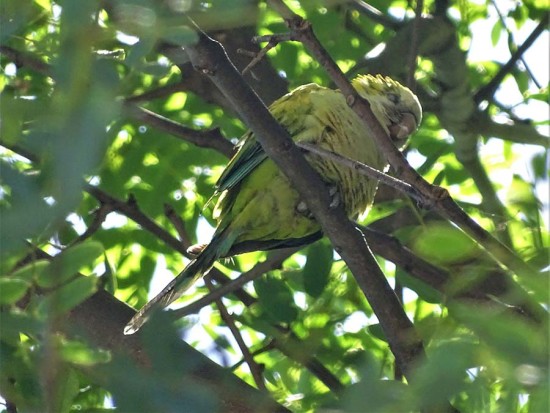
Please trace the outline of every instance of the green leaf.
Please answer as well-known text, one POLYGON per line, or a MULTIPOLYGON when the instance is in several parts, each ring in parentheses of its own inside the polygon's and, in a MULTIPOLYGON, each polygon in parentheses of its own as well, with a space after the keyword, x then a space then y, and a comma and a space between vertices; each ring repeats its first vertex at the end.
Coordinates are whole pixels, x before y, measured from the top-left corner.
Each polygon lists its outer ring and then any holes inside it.
POLYGON ((55 394, 52 398, 53 407, 53 411, 61 413, 68 413, 71 409, 74 399, 80 390, 80 383, 76 372, 71 368, 65 365, 58 366, 55 373, 55 385, 56 383, 55 394))
POLYGON ((303 270, 303 279, 305 292, 315 298, 319 297, 323 292, 328 283, 333 261, 333 251, 331 245, 325 242, 316 242, 307 249, 307 260, 303 270))
POLYGON ((477 365, 476 355, 479 347, 478 343, 457 337, 447 341, 440 340, 436 343, 434 348, 429 348, 426 361, 414 371, 414 375, 410 382, 412 394, 416 400, 415 404, 422 407, 413 410, 423 410, 423 408, 431 408, 447 403, 451 397, 466 389, 466 370, 477 365))
POLYGON ((494 355, 498 355, 509 362, 519 365, 524 364, 547 365, 548 343, 545 331, 530 324, 519 318, 512 315, 501 309, 478 306, 474 308, 463 304, 453 303, 448 305, 450 314, 472 329, 491 349, 494 355))
POLYGON ((372 378, 366 378, 357 383, 352 385, 346 389, 342 402, 344 406, 343 412, 351 413, 355 413, 363 411, 380 412, 396 412, 403 411, 401 406, 406 405, 406 398, 408 391, 408 386, 401 382, 393 380, 379 380, 372 378), (368 406, 368 410, 365 410, 365 406, 368 406))
POLYGON ((424 227, 419 227, 413 235, 412 247, 415 252, 423 258, 431 262, 442 265, 455 263, 464 261, 473 257, 479 252, 477 245, 465 234, 457 228, 449 224, 437 222, 431 223, 424 227))
POLYGON ((0 305, 7 305, 14 304, 18 301, 25 296, 26 293, 30 286, 30 284, 27 280, 11 277, 2 277, 0 280, 0 305))
POLYGON ((161 29, 160 37, 165 40, 176 45, 183 46, 187 46, 196 43, 198 40, 198 35, 195 30, 193 30, 189 27, 184 25, 182 26, 174 26, 161 29))
POLYGON ((276 322, 290 323, 296 319, 298 311, 294 303, 292 293, 286 284, 281 280, 269 275, 254 281, 254 287, 258 296, 258 301, 265 313, 267 314, 276 322))
POLYGON ((103 248, 102 244, 96 241, 88 241, 76 245, 55 256, 51 261, 47 269, 39 273, 37 277, 37 283, 40 287, 47 288, 51 288, 68 280, 74 276, 82 267, 92 265, 97 258, 103 253, 103 248))
POLYGON ((368 332, 377 338, 383 341, 387 342, 387 338, 380 324, 376 322, 376 324, 369 325, 367 328, 368 332))
POLYGON ((97 278, 93 277, 81 276, 71 282, 57 289, 53 292, 42 299, 38 305, 37 312, 40 314, 50 314, 54 316, 60 315, 69 311, 81 303, 93 294, 97 288, 97 278))
POLYGON ((43 323, 26 313, 23 313, 16 310, 2 312, 0 320, 1 341, 9 343, 13 345, 20 345, 20 334, 24 334, 28 336, 37 336, 43 329, 43 323))
POLYGON ((501 35, 503 31, 503 27, 501 21, 497 20, 493 26, 492 30, 491 31, 491 36, 492 46, 496 46, 500 39, 501 35))
POLYGON ((81 342, 70 340, 72 341, 63 341, 60 346, 59 353, 62 359, 72 364, 88 367, 101 363, 107 363, 110 359, 110 353, 104 350, 97 348, 93 348, 86 344, 81 342))

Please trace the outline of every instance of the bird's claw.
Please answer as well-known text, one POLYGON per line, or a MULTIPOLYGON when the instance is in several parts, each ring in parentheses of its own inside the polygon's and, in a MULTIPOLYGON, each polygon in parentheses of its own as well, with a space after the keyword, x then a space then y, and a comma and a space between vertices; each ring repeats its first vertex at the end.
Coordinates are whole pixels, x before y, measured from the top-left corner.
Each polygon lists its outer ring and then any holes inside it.
POLYGON ((300 201, 297 205, 296 207, 296 211, 305 217, 309 219, 313 219, 314 218, 313 215, 309 209, 307 205, 304 201, 300 201))
POLYGON ((331 201, 329 205, 329 208, 334 209, 338 207, 340 205, 341 201, 340 191, 336 185, 332 185, 330 186, 329 187, 329 195, 331 199, 331 201))
MULTIPOLYGON (((329 206, 330 209, 335 209, 340 205, 341 201, 341 197, 339 189, 335 184, 328 186, 329 195, 331 200, 329 206)), ((314 217, 307 205, 304 201, 300 201, 296 207, 296 211, 304 216, 309 219, 313 219, 314 217)))

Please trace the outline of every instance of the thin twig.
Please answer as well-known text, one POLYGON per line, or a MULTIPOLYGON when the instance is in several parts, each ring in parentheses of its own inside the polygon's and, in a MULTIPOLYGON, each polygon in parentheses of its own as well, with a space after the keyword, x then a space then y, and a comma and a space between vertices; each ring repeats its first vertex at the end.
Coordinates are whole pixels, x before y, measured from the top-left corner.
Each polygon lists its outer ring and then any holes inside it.
MULTIPOLYGON (((277 40, 271 39, 270 39, 267 44, 267 45, 262 48, 254 57, 248 65, 242 70, 241 74, 243 75, 245 74, 261 61, 265 56, 272 48, 276 47, 279 42, 277 40)), ((260 41, 254 40, 252 40, 258 42, 260 41)))
POLYGON ((382 25, 383 26, 395 31, 399 30, 402 27, 403 23, 383 13, 371 5, 361 0, 353 0, 351 3, 351 7, 365 15, 373 21, 382 25))
POLYGON ((295 144, 299 147, 317 155, 323 158, 329 159, 346 167, 355 170, 359 173, 370 178, 377 180, 402 192, 421 203, 424 199, 412 185, 386 174, 370 166, 354 160, 352 160, 339 154, 325 149, 307 142, 298 142, 295 144))
MULTIPOLYGON (((506 20, 498 6, 496 1, 490 0, 496 12, 503 27, 506 31, 508 36, 509 42, 512 45, 508 44, 511 52, 513 48, 517 50, 517 45, 514 38, 513 34, 507 25, 506 20)), ((542 87, 539 83, 530 69, 522 55, 519 59, 522 63, 526 71, 531 79, 535 84, 536 87, 540 89, 542 87)))
POLYGON ((95 186, 89 185, 85 185, 84 190, 101 202, 109 205, 114 210, 126 216, 136 222, 144 229, 148 231, 173 249, 181 253, 185 256, 186 254, 186 249, 184 245, 167 231, 151 219, 139 209, 133 197, 129 197, 128 201, 124 201, 114 198, 95 186))
MULTIPOLYGON (((217 299, 216 304, 221 317, 228 327, 236 341, 240 349, 244 359, 248 365, 253 378, 258 388, 263 391, 267 391, 262 373, 262 367, 257 363, 255 361, 242 337, 242 336, 233 319, 227 310, 221 299, 217 299)), ((205 283, 209 290, 213 291, 213 285, 209 278, 205 278, 205 283)))
POLYGON ((525 52, 546 29, 549 21, 549 15, 547 12, 537 26, 524 42, 511 57, 506 64, 504 64, 490 82, 484 86, 480 88, 474 96, 475 103, 479 105, 479 103, 492 97, 506 75, 512 71, 515 65, 525 52))
POLYGON ((178 92, 186 91, 185 85, 180 82, 175 83, 167 84, 151 90, 149 90, 137 95, 133 95, 125 98, 125 103, 129 103, 136 104, 142 102, 148 102, 152 100, 166 97, 178 92))
POLYGON ((172 224, 174 228, 178 234, 180 240, 185 248, 189 248, 192 244, 191 240, 185 228, 184 222, 180 216, 170 204, 166 203, 164 205, 164 214, 172 224))
POLYGON ((194 144, 200 147, 214 149, 227 157, 231 157, 234 151, 234 146, 229 140, 225 139, 218 128, 216 128, 204 131, 192 129, 172 120, 153 112, 143 108, 129 104, 125 105, 126 112, 135 119, 155 128, 168 133, 175 137, 194 144))
POLYGON ((100 206, 93 212, 94 218, 92 222, 88 227, 85 232, 78 237, 71 245, 82 242, 97 232, 101 227, 107 216, 112 210, 110 205, 102 202, 100 202, 100 206))
POLYGON ((6 142, 0 139, 0 146, 1 146, 26 159, 33 163, 38 163, 39 161, 38 157, 33 153, 25 148, 19 145, 6 142))
POLYGON ((5 55, 9 59, 13 61, 17 66, 21 67, 25 67, 29 68, 38 73, 48 76, 50 76, 51 72, 51 66, 47 63, 40 59, 30 54, 21 52, 13 48, 8 46, 0 45, 0 53, 5 55))

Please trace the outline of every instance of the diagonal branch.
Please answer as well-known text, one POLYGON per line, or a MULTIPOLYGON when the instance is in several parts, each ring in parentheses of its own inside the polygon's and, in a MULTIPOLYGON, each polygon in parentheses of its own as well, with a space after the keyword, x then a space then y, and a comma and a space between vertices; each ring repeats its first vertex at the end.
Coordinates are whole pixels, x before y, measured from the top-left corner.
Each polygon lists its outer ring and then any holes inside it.
POLYGON ((475 103, 478 104, 483 101, 491 98, 507 74, 511 72, 515 66, 518 60, 522 57, 525 52, 547 28, 549 21, 549 14, 545 12, 544 16, 538 25, 523 43, 510 58, 507 63, 503 65, 493 79, 487 84, 480 88, 474 96, 475 103))
POLYGON ((396 19, 389 16, 383 13, 370 4, 362 0, 353 0, 351 3, 351 7, 363 14, 373 21, 393 30, 398 30, 402 25, 402 23, 396 19))
MULTIPOLYGON (((262 367, 255 361, 253 356, 247 346, 240 332, 234 321, 220 297, 215 302, 221 317, 228 327, 236 341, 245 361, 248 365, 252 376, 258 388, 263 391, 267 391, 262 373, 262 367)), ((206 276, 205 282, 209 290, 212 291, 214 287, 212 281, 206 276)))
POLYGON ((361 233, 347 217, 342 208, 334 209, 330 208, 330 198, 326 188, 319 176, 305 160, 303 154, 293 143, 287 131, 275 121, 266 107, 244 81, 236 69, 229 61, 221 45, 200 32, 198 44, 187 48, 190 59, 196 69, 207 75, 225 95, 254 133, 267 154, 286 175, 300 194, 319 223, 356 278, 381 323, 397 361, 406 375, 410 374, 412 363, 423 355, 423 346, 410 321, 402 309, 398 300, 367 246, 361 233))
POLYGON ((445 218, 450 220, 479 243, 499 262, 517 274, 529 276, 534 273, 533 269, 523 261, 511 250, 495 238, 472 219, 455 203, 446 189, 429 184, 409 165, 403 155, 393 144, 374 115, 367 101, 360 97, 333 60, 314 35, 311 24, 295 14, 280 1, 270 0, 269 5, 275 5, 278 11, 282 9, 287 25, 295 37, 301 41, 324 68, 347 99, 349 105, 363 121, 363 125, 385 155, 398 176, 403 180, 414 186, 423 197, 423 206, 434 209, 445 218))
MULTIPOLYGON (((135 311, 126 304, 104 290, 100 290, 70 311, 60 324, 63 333, 70 337, 79 339, 84 338, 91 344, 110 351, 117 357, 129 357, 141 368, 146 369, 150 375, 153 362, 144 348, 142 333, 130 336, 122 334, 123 328, 135 311)), ((206 388, 218 396, 222 411, 230 413, 254 413, 259 411, 267 413, 284 412, 289 413, 289 410, 273 401, 265 392, 259 391, 246 383, 227 370, 218 365, 188 344, 182 341, 177 348, 171 347, 178 358, 187 362, 194 367, 183 373, 180 378, 183 383, 173 383, 173 385, 184 386, 186 379, 197 380, 206 388)), ((39 249, 33 249, 34 259, 52 259, 50 255, 39 249)), ((105 375, 100 372, 89 370, 93 377, 103 384, 109 385, 105 380, 105 375)), ((188 394, 183 392, 179 401, 182 405, 186 405, 188 394)))
POLYGON ((179 123, 141 107, 127 104, 125 107, 127 113, 131 115, 134 119, 138 120, 159 130, 170 134, 175 137, 194 144, 200 147, 214 149, 227 157, 231 157, 234 151, 234 146, 229 140, 225 139, 218 128, 204 131, 201 131, 187 127, 179 123))

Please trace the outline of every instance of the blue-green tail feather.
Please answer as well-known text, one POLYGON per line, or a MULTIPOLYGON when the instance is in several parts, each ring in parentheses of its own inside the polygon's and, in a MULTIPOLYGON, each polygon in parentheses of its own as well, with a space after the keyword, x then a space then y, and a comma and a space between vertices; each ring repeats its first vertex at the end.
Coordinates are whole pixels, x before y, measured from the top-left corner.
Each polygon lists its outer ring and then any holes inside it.
POLYGON ((212 240, 195 259, 191 261, 181 273, 175 278, 157 295, 135 314, 126 326, 124 330, 124 334, 132 334, 138 331, 147 320, 153 311, 168 306, 178 298, 211 268, 217 259, 227 255, 237 235, 232 233, 226 229, 214 235, 212 240))

